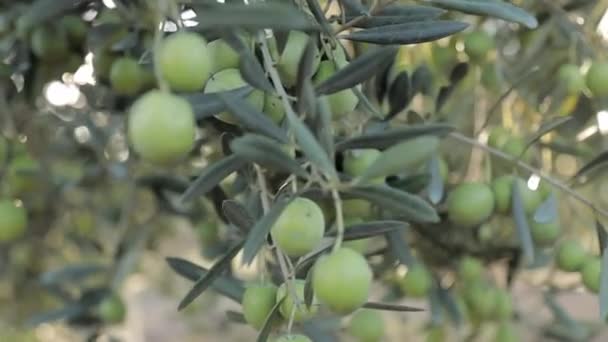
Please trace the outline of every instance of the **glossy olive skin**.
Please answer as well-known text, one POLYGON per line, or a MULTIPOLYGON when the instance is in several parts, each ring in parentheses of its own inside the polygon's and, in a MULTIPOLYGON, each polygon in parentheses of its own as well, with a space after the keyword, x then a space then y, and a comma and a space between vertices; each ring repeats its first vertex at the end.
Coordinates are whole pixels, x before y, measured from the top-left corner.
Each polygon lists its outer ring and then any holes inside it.
MULTIPOLYGON (((344 155, 343 166, 344 172, 353 177, 357 177, 362 175, 366 170, 369 167, 374 163, 381 154, 380 150, 372 149, 357 149, 348 151, 344 155)), ((383 183, 385 178, 379 178, 371 181, 373 183, 383 183)))
POLYGON ((585 89, 586 84, 584 75, 581 72, 579 66, 572 64, 564 64, 559 68, 558 73, 558 79, 562 87, 566 90, 568 94, 577 94, 581 92, 585 89))
POLYGON ((181 97, 155 90, 152 90, 138 98, 129 111, 128 122, 128 136, 134 150, 144 159, 151 162, 161 164, 168 164, 176 162, 185 157, 193 148, 196 128, 193 111, 189 103, 181 97))
POLYGON ((400 289, 404 292, 406 296, 417 298, 425 297, 429 292, 432 286, 433 282, 432 276, 428 270, 424 265, 418 263, 411 266, 408 270, 404 277, 399 282, 400 289))
POLYGON ((492 190, 486 184, 473 182, 462 183, 452 190, 448 195, 447 203, 448 207, 448 216, 451 222, 459 226, 466 227, 473 227, 479 225, 491 216, 495 207, 495 200, 492 190))
POLYGON ((239 60, 240 60, 238 52, 234 50, 231 46, 222 39, 218 39, 208 43, 207 45, 209 52, 210 60, 212 65, 211 68, 211 73, 213 74, 222 70, 232 68, 239 68, 239 60))
POLYGON ((283 300, 279 308, 279 311, 284 319, 289 320, 293 311, 294 313, 293 318, 294 322, 301 322, 314 317, 318 310, 318 303, 315 295, 310 307, 306 307, 304 294, 305 280, 297 279, 293 283, 296 296, 295 301, 291 292, 285 283, 281 284, 277 292, 276 302, 283 300))
POLYGON ((535 242, 541 246, 546 246, 550 245, 557 240, 561 232, 561 227, 558 221, 554 221, 545 223, 541 223, 537 222, 532 219, 530 223, 530 230, 533 238, 535 242))
POLYGON ((135 95, 142 89, 144 81, 144 72, 142 68, 135 59, 127 57, 122 57, 114 61, 110 70, 110 82, 113 88, 118 94, 130 96, 135 95))
POLYGON ((4 199, 0 201, 0 243, 13 241, 23 236, 27 228, 28 220, 26 209, 22 206, 18 206, 11 200, 4 199))
POLYGON ((282 122, 285 115, 285 108, 280 98, 275 94, 266 93, 264 98, 264 102, 263 111, 266 114, 270 117, 272 121, 278 124, 282 122))
POLYGON ((466 302, 472 315, 477 318, 486 320, 492 318, 496 312, 497 304, 497 298, 496 293, 497 289, 491 287, 483 283, 477 283, 469 285, 465 290, 466 302))
POLYGON ((494 48, 494 42, 492 37, 488 33, 481 31, 475 31, 467 35, 464 39, 464 48, 465 52, 472 60, 476 61, 480 61, 486 58, 489 51, 494 48))
POLYGON ((300 197, 293 200, 283 211, 271 229, 271 235, 274 242, 283 252, 292 257, 298 257, 306 254, 312 251, 320 242, 323 236, 325 229, 325 221, 323 213, 320 207, 314 202, 304 197, 300 197))
MULTIPOLYGON (((295 85, 297 78, 297 73, 299 64, 309 39, 309 37, 306 33, 299 31, 290 31, 288 35, 286 43, 278 61, 277 68, 284 86, 290 88, 295 85)), ((320 54, 317 48, 315 46, 315 52, 313 61, 312 72, 315 73, 320 64, 320 54)))
POLYGON ((201 90, 211 75, 212 65, 211 58, 206 40, 201 36, 195 33, 187 32, 178 32, 164 39, 161 46, 157 60, 160 65, 160 69, 164 79, 169 85, 173 89, 177 91, 190 92, 201 90))
POLYGON ((583 283, 588 290, 594 293, 599 293, 600 284, 601 264, 601 259, 597 257, 592 258, 588 258, 583 265, 581 271, 582 279, 583 283))
POLYGON ((372 270, 366 260, 362 255, 355 251, 346 247, 342 247, 328 255, 323 256, 318 259, 314 267, 312 284, 314 292, 319 301, 327 306, 332 311, 339 314, 347 314, 355 310, 363 305, 367 301, 373 278, 372 270))
POLYGON ((108 323, 114 324, 119 323, 123 321, 126 315, 126 308, 121 298, 114 294, 112 294, 101 301, 98 305, 96 309, 98 315, 100 319, 108 323))
POLYGON ((349 323, 348 328, 349 334, 361 342, 377 342, 381 341, 385 333, 384 321, 379 311, 367 309, 361 309, 354 313, 349 323))
POLYGON ((478 280, 482 276, 483 272, 483 265, 480 260, 469 256, 468 256, 461 259, 459 264, 458 271, 459 276, 466 282, 472 282, 478 280))
POLYGON ((518 185, 520 197, 522 201, 524 209, 527 214, 532 214, 542 202, 542 194, 538 191, 531 190, 527 185, 526 181, 520 178, 517 178, 511 175, 504 175, 493 180, 492 185, 492 189, 494 194, 496 206, 495 207, 496 211, 503 214, 509 214, 512 206, 512 202, 513 182, 516 181, 518 185))
POLYGON ((556 254, 556 263, 558 268, 564 271, 571 272, 579 271, 583 266, 589 256, 585 250, 578 241, 574 240, 565 240, 557 247, 556 254))
POLYGON ((591 66, 588 71, 586 75, 586 84, 588 88, 595 97, 604 97, 608 96, 608 63, 604 62, 599 62, 595 61, 591 66))
POLYGON ((253 284, 248 286, 244 292, 242 300, 243 314, 247 323, 259 330, 264 324, 266 319, 272 310, 276 302, 277 292, 277 287, 270 283, 266 283, 262 284, 253 284))

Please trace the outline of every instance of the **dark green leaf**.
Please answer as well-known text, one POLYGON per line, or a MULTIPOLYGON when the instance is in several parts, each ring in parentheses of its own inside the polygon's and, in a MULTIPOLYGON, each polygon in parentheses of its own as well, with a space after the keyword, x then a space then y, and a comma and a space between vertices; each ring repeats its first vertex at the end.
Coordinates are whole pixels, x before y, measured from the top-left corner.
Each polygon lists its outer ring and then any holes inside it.
POLYGON ((225 106, 235 117, 241 124, 250 130, 254 131, 283 143, 287 143, 288 139, 284 131, 279 127, 266 115, 255 108, 248 102, 242 98, 238 97, 230 97, 223 93, 217 93, 217 94, 223 102, 225 106))
MULTIPOLYGON (((166 260, 169 265, 176 273, 185 278, 194 282, 201 278, 208 273, 208 270, 181 258, 168 257, 166 260)), ((244 290, 244 288, 241 282, 233 278, 219 275, 215 280, 212 285, 215 291, 233 300, 238 303, 241 303, 244 290)))
POLYGON ((91 264, 82 264, 78 265, 70 265, 57 270, 49 271, 42 274, 39 281, 45 286, 53 285, 64 282, 68 282, 73 283, 81 281, 91 276, 107 271, 107 267, 101 265, 91 264))
MULTIPOLYGON (((377 12, 372 16, 359 21, 353 26, 361 28, 369 28, 373 27, 407 23, 412 22, 416 22, 435 19, 445 13, 447 11, 433 7, 409 5, 390 5, 377 12)), ((356 16, 346 15, 346 21, 348 22, 356 18, 356 16)))
POLYGON ((554 297, 553 293, 547 292, 544 295, 544 299, 547 306, 551 311, 553 315, 555 321, 569 331, 569 336, 577 336, 581 337, 587 335, 586 329, 578 322, 573 319, 557 302, 554 297))
POLYGON ((315 71, 314 68, 315 60, 317 57, 318 52, 317 48, 318 42, 316 34, 308 40, 300 61, 298 68, 296 87, 296 96, 298 99, 297 113, 307 113, 313 117, 315 109, 315 97, 314 90, 311 79, 315 71))
POLYGON ((424 63, 416 68, 412 76, 411 84, 412 92, 413 94, 420 93, 426 95, 431 94, 432 88, 433 77, 431 72, 429 68, 424 63))
POLYGON ((430 308, 430 324, 436 326, 443 324, 444 317, 443 319, 444 312, 443 308, 439 299, 437 291, 438 286, 433 286, 431 290, 428 295, 428 299, 430 308))
POLYGON ((526 264, 531 264, 534 262, 535 254, 535 248, 525 211, 521 194, 520 186, 518 182, 513 182, 512 189, 512 212, 516 228, 523 252, 524 260, 526 264))
POLYGON ((331 36, 333 31, 329 23, 326 18, 322 8, 317 0, 306 0, 309 9, 320 26, 324 34, 331 36))
MULTIPOLYGON (((407 223, 399 221, 389 220, 382 221, 372 221, 350 225, 346 227, 343 237, 345 241, 363 239, 403 229, 407 226, 407 223)), ((334 231, 325 236, 336 237, 336 232, 334 231)))
POLYGON ((320 144, 331 159, 333 159, 335 152, 333 133, 332 115, 328 100, 326 97, 319 97, 317 100, 317 107, 315 119, 315 132, 318 140, 320 144))
POLYGON ((453 126, 446 124, 421 124, 391 129, 384 132, 366 134, 356 137, 348 138, 336 144, 336 149, 339 151, 350 149, 362 149, 369 148, 384 149, 392 146, 404 140, 411 139, 421 136, 428 135, 443 136, 454 130, 453 126))
POLYGON ((548 223, 554 221, 559 218, 558 209, 558 205, 556 196, 551 192, 542 204, 537 208, 534 214, 534 221, 541 223, 548 223))
POLYGON ((178 310, 182 310, 199 296, 214 282, 219 275, 229 267, 232 260, 242 248, 244 241, 241 241, 230 248, 230 250, 203 275, 197 280, 191 289, 179 303, 178 310))
POLYGON ((312 269, 308 271, 305 281, 304 292, 304 301, 307 309, 308 308, 309 309, 313 303, 314 298, 314 294, 312 286, 313 273, 312 269))
POLYGON ((285 171, 296 175, 303 178, 307 178, 308 174, 297 162, 286 153, 280 144, 273 140, 264 136, 253 134, 247 134, 233 140, 230 145, 232 151, 243 159, 277 170, 285 171))
POLYGON ((590 161, 580 168, 573 178, 575 179, 579 178, 585 174, 593 169, 594 169, 607 162, 608 162, 608 150, 602 152, 590 161))
POLYGON ((601 251, 605 251, 608 246, 608 234, 605 229, 601 222, 597 219, 595 221, 596 234, 597 233, 599 245, 599 250, 601 251))
POLYGON ((397 75, 391 84, 389 89, 388 98, 390 108, 389 112, 385 118, 385 120, 389 120, 402 111, 407 108, 413 96, 409 76, 407 72, 403 71, 397 75))
POLYGON ((387 242, 389 248, 391 252, 397 259, 400 263, 407 266, 411 266, 416 263, 416 259, 412 254, 410 250, 409 246, 405 240, 401 231, 395 230, 385 234, 385 238, 387 242))
POLYGON ((70 11, 78 6, 87 2, 86 0, 36 0, 29 8, 25 15, 25 19, 22 19, 26 26, 22 29, 28 29, 38 25, 43 25, 48 21, 70 11))
POLYGON ((246 320, 243 314, 243 313, 231 310, 227 310, 225 313, 228 320, 235 323, 242 324, 247 324, 246 320))
POLYGON ((344 192, 355 197, 365 199, 376 204, 380 207, 387 210, 392 211, 399 217, 403 218, 407 221, 419 223, 434 223, 439 222, 439 218, 434 208, 418 196, 386 186, 370 185, 365 186, 356 186, 346 190, 344 192))
POLYGON ((377 73, 379 69, 385 66, 392 61, 397 52, 397 47, 390 46, 376 49, 366 53, 353 60, 346 66, 340 69, 330 77, 320 84, 317 88, 318 94, 331 94, 346 89, 351 88, 371 78, 377 73))
POLYGON ((465 78, 469 70, 469 64, 465 62, 461 62, 454 66, 450 74, 450 81, 452 84, 456 84, 460 82, 461 80, 465 78))
POLYGON ((181 202, 187 202, 197 197, 205 194, 212 189, 224 179, 232 173, 238 170, 246 164, 246 162, 236 155, 231 155, 222 159, 207 166, 196 179, 181 196, 181 202))
POLYGON ((169 175, 150 175, 148 176, 143 176, 137 179, 136 182, 139 186, 149 187, 154 190, 162 190, 174 192, 179 193, 184 192, 188 186, 188 182, 184 179, 169 175))
MULTIPOLYGON (((600 281, 599 298, 600 314, 600 318, 604 323, 608 318, 608 248, 604 247, 601 251, 601 264, 600 281)), ((604 236, 606 233, 604 230, 604 236)), ((603 230, 603 226, 601 229, 603 230)))
POLYGON ((418 193, 428 186, 431 180, 431 176, 430 173, 422 173, 410 175, 402 179, 392 180, 388 182, 389 186, 411 193, 418 193))
POLYGON ((280 313, 279 309, 281 305, 286 298, 284 297, 277 301, 268 315, 265 320, 262 328, 261 328, 256 341, 259 342, 267 342, 273 326, 274 321, 279 318, 280 313))
POLYGON ((266 242, 267 237, 272 227, 285 208, 291 201, 294 197, 282 196, 277 199, 270 209, 253 227, 247 237, 243 250, 242 262, 245 266, 251 264, 258 252, 266 242))
POLYGON ((439 113, 451 95, 455 88, 454 88, 453 84, 449 84, 451 85, 444 86, 440 88, 435 102, 435 110, 439 113))
POLYGON ((413 307, 402 305, 386 303, 367 302, 361 306, 368 309, 381 310, 389 311, 406 312, 420 312, 424 311, 424 309, 413 307))
POLYGON ((427 2, 439 7, 451 10, 454 10, 469 14, 488 16, 494 17, 522 24, 528 28, 533 29, 537 27, 538 23, 536 18, 522 9, 507 2, 499 1, 475 0, 427 0, 427 2))
POLYGON ((271 92, 275 90, 272 85, 269 81, 265 73, 260 64, 253 54, 249 53, 241 53, 239 61, 239 70, 241 75, 246 82, 252 86, 256 88, 266 92, 271 92))
MULTIPOLYGON (((225 106, 224 103, 218 95, 218 93, 196 93, 183 95, 183 96, 191 105, 197 120, 201 120, 218 114, 225 110, 225 106)), ((230 97, 240 97, 242 98, 249 95, 254 89, 250 86, 246 86, 223 92, 230 97)))
POLYGON ((407 140, 392 146, 384 151, 376 159, 363 173, 360 177, 362 181, 369 180, 396 174, 416 168, 430 158, 435 153, 439 146, 439 139, 434 136, 422 136, 407 140))
POLYGON ((353 88, 352 89, 352 90, 355 94, 357 97, 359 101, 360 109, 364 112, 366 112, 371 115, 379 118, 383 116, 383 115, 379 110, 361 90, 357 87, 353 88))
POLYGON ((557 117, 550 120, 542 124, 539 128, 528 140, 526 145, 526 149, 548 133, 569 122, 573 119, 570 115, 565 117, 557 117))
POLYGON ((222 211, 224 215, 228 220, 232 224, 237 227, 240 231, 244 233, 248 233, 251 228, 255 223, 254 219, 248 211, 247 208, 235 200, 226 200, 222 202, 222 211))
POLYGON ((259 3, 247 5, 239 4, 225 4, 200 11, 197 14, 198 28, 205 29, 223 30, 233 28, 238 28, 250 30, 270 29, 279 30, 296 30, 309 31, 318 29, 317 25, 305 15, 305 13, 294 6, 275 2, 270 3, 259 3))
POLYGON ((429 161, 428 166, 430 172, 431 178, 427 190, 428 196, 431 203, 436 205, 440 202, 444 195, 444 181, 441 175, 440 166, 440 161, 438 156, 434 155, 429 161))
POLYGON ((437 286, 437 291, 438 297, 441 302, 446 310, 450 318, 454 325, 458 327, 463 324, 463 314, 461 309, 458 305, 452 293, 447 289, 441 286, 437 286))
POLYGON ((395 45, 393 44, 404 45, 415 44, 437 40, 461 31, 468 27, 468 24, 456 21, 440 20, 428 20, 430 21, 415 22, 377 27, 353 32, 340 37, 348 40, 383 45, 395 45))
POLYGON ((350 15, 360 16, 361 15, 368 16, 370 13, 368 9, 364 6, 360 0, 338 0, 340 3, 344 8, 344 12, 349 14, 350 15))
POLYGON ((44 323, 51 322, 59 320, 67 320, 72 319, 81 315, 86 311, 86 307, 85 307, 80 303, 71 303, 62 308, 45 312, 43 313, 37 314, 28 319, 27 325, 32 326, 36 326, 44 323))

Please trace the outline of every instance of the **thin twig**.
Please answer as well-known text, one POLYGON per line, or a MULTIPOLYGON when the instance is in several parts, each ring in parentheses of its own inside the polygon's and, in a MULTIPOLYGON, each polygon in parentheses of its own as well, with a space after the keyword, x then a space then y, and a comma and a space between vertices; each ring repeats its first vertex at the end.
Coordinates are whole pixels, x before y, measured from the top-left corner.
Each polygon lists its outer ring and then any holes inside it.
POLYGON ((344 223, 342 203, 339 193, 336 189, 332 189, 332 196, 336 213, 336 217, 337 235, 333 248, 334 252, 338 250, 341 246, 343 240, 344 232, 344 223))

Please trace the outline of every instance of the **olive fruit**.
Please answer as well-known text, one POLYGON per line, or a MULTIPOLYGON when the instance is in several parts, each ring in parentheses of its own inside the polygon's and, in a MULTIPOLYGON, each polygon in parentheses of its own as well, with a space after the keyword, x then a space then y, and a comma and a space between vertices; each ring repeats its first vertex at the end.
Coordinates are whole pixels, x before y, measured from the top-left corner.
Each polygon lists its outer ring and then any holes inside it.
POLYGON ((496 311, 497 303, 496 289, 482 283, 470 284, 466 289, 466 298, 467 304, 472 314, 479 319, 490 319, 496 311))
MULTIPOLYGON (((359 101, 359 100, 351 88, 336 92, 332 94, 326 95, 331 113, 334 118, 338 118, 353 112, 359 101)), ((333 61, 329 60, 324 60, 319 65, 318 70, 314 78, 314 84, 318 85, 330 77, 337 71, 333 61)))
POLYGON ((183 158, 190 152, 194 145, 195 133, 195 123, 194 114, 190 105, 185 99, 174 95, 156 90, 152 90, 138 98, 129 110, 128 121, 128 137, 134 149, 142 158, 151 162, 162 164, 175 162, 183 158))
POLYGON ((315 294, 320 302, 328 306, 333 312, 341 314, 347 314, 355 310, 363 305, 367 301, 373 277, 372 271, 366 259, 360 254, 349 248, 343 247, 329 254, 322 256, 316 261, 313 272, 312 286, 315 294))
POLYGON ((171 88, 177 91, 190 92, 201 90, 211 75, 212 65, 211 57, 207 45, 206 40, 198 34, 190 32, 178 32, 164 39, 159 50, 159 55, 157 60, 163 77, 171 88))
POLYGON ((345 217, 357 217, 362 219, 366 219, 371 218, 373 214, 373 210, 372 205, 370 202, 363 199, 347 199, 342 201, 342 210, 345 217))
POLYGON ((464 51, 472 60, 479 61, 484 59, 488 53, 494 46, 494 42, 492 37, 487 33, 483 31, 475 31, 468 34, 464 39, 464 51))
POLYGON ((597 62, 593 62, 586 75, 586 84, 588 88, 594 96, 599 97, 603 97, 608 96, 608 63, 595 61, 597 62))
POLYGON ((513 182, 517 181, 520 196, 524 209, 527 214, 532 214, 542 202, 542 196, 539 191, 535 191, 529 188, 526 181, 518 177, 517 178, 511 175, 506 175, 496 178, 492 183, 492 188, 495 199, 495 208, 498 213, 506 214, 510 212, 512 205, 513 182))
POLYGON ((52 62, 60 61, 67 56, 69 52, 68 41, 65 31, 57 27, 46 25, 39 27, 32 32, 30 39, 30 46, 32 51, 35 56, 42 60, 52 62))
POLYGON ((498 126, 491 129, 488 136, 488 145, 495 148, 500 149, 506 142, 510 137, 510 132, 506 129, 502 127, 498 126))
POLYGON ((123 57, 115 60, 112 64, 110 71, 110 82, 112 87, 118 94, 130 96, 135 95, 141 91, 144 81, 144 71, 135 58, 123 57))
POLYGON ((272 310, 276 302, 277 292, 277 287, 270 283, 265 283, 261 284, 254 284, 247 286, 241 302, 242 306, 243 314, 247 323, 259 330, 264 324, 266 319, 272 310))
POLYGON ((289 320, 293 310, 294 314, 293 319, 295 323, 307 320, 313 317, 318 310, 318 303, 316 302, 316 298, 313 298, 313 302, 311 306, 307 307, 304 300, 304 294, 305 280, 297 279, 293 282, 296 298, 293 298, 292 290, 289 290, 286 283, 284 283, 278 288, 276 300, 277 302, 283 300, 279 308, 279 311, 284 319, 289 320))
POLYGON ((564 64, 559 68, 558 73, 558 79, 563 88, 567 91, 568 94, 576 95, 585 89, 586 84, 584 75, 581 73, 580 69, 577 65, 571 64, 564 64))
POLYGON ((17 206, 13 201, 4 199, 0 201, 0 242, 8 242, 13 241, 20 237, 24 234, 27 227, 27 211, 21 206, 17 206))
POLYGON ((558 221, 553 221, 545 223, 540 223, 532 219, 530 224, 530 228, 531 234, 535 242, 540 245, 548 245, 553 243, 559 236, 561 232, 561 227, 558 221))
MULTIPOLYGON (((238 69, 225 69, 217 73, 213 74, 205 86, 204 93, 213 93, 238 89, 247 85, 247 84, 243 79, 238 69)), ((246 98, 249 103, 257 110, 262 111, 264 104, 264 94, 259 90, 253 90, 246 98)), ((218 114, 217 117, 223 121, 233 124, 237 122, 227 110, 218 114)))
POLYGON ((297 334, 291 334, 289 335, 284 335, 275 340, 275 342, 314 342, 306 336, 305 335, 297 334))
MULTIPOLYGON (((343 167, 344 171, 349 175, 353 177, 361 176, 377 159, 381 154, 380 150, 372 149, 356 149, 348 151, 344 154, 343 167)), ((375 183, 384 182, 384 178, 379 178, 371 182, 375 183)))
POLYGON ((588 290, 595 293, 599 292, 600 285, 601 263, 600 258, 595 257, 591 258, 588 258, 584 263, 581 270, 582 279, 583 283, 588 290))
POLYGON ((423 297, 427 295, 430 290, 432 286, 433 279, 430 273, 424 265, 418 263, 411 266, 408 270, 404 277, 400 280, 399 284, 400 288, 407 296, 416 297, 423 297))
POLYGON ((100 319, 106 322, 114 324, 122 322, 124 320, 126 313, 126 308, 121 298, 115 294, 111 294, 102 300, 98 305, 96 309, 97 314, 100 319))
POLYGON ((323 213, 321 209, 316 203, 309 199, 303 197, 299 197, 292 200, 283 211, 271 229, 271 235, 274 242, 283 252, 292 257, 298 257, 306 254, 313 250, 320 242, 323 236, 325 228, 325 221, 323 213))
POLYGON ((232 48, 227 42, 222 39, 216 39, 216 40, 209 42, 207 46, 209 53, 211 64, 211 68, 210 72, 213 74, 222 70, 232 68, 239 68, 239 53, 232 48))
POLYGON ((348 328, 349 334, 357 339, 361 342, 377 342, 381 341, 384 334, 384 321, 382 316, 377 310, 362 309, 354 313, 349 323, 348 328))
MULTIPOLYGON (((527 149, 526 141, 522 138, 517 136, 510 136, 499 149, 510 156, 521 159, 523 161, 528 162, 532 159, 533 155, 531 149, 527 149)), ((506 161, 502 161, 501 165, 509 162, 506 161)))
POLYGON ((486 184, 475 182, 469 182, 467 183, 462 183, 450 192, 447 199, 448 212, 448 216, 451 222, 457 225, 465 227, 471 227, 479 225, 486 220, 492 215, 495 205, 495 201, 493 193, 490 187, 486 184))
MULTIPOLYGON (((350 241, 344 241, 342 246, 349 248, 360 253, 364 253, 367 249, 369 239, 358 239, 350 241)), ((344 223, 346 231, 347 230, 357 224, 360 224, 364 222, 360 217, 348 216, 345 215, 344 223)))
MULTIPOLYGON (((277 65, 277 69, 284 85, 289 88, 295 85, 297 78, 299 64, 304 52, 310 38, 306 33, 299 31, 290 31, 287 38, 285 45, 281 54, 277 65)), ((313 73, 317 70, 320 62, 320 54, 317 47, 315 47, 315 56, 312 69, 313 73)))
POLYGON ((587 253, 577 240, 564 240, 558 247, 556 253, 556 263, 559 269, 564 271, 571 272, 579 271, 583 266, 588 257, 587 253))
POLYGON ((516 331, 510 322, 504 321, 499 324, 496 330, 494 340, 496 342, 514 342, 521 341, 516 331))
POLYGON ((450 72, 448 71, 457 61, 457 52, 453 47, 449 46, 445 46, 445 47, 435 43, 432 45, 431 54, 432 60, 434 65, 439 71, 444 72, 450 72))
POLYGON ((504 290, 496 289, 494 292, 495 310, 494 315, 496 319, 503 321, 508 320, 512 317, 513 311, 512 299, 510 293, 504 290))
POLYGON ((285 115, 285 108, 280 98, 276 94, 270 93, 266 93, 264 100, 263 112, 270 117, 272 121, 278 124, 282 121, 285 115))
POLYGON ((466 256, 460 260, 458 267, 458 273, 462 279, 466 282, 472 282, 480 279, 483 272, 483 264, 478 259, 468 256, 466 256))

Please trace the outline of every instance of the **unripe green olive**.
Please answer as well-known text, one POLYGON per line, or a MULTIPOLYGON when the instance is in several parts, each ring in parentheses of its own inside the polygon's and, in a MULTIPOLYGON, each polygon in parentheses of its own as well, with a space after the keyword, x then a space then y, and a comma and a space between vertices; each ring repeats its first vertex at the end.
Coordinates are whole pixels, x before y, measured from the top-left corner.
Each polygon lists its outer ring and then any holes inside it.
POLYGON ((318 304, 315 297, 310 307, 307 307, 304 300, 304 293, 305 281, 301 279, 297 279, 293 282, 296 298, 293 298, 292 291, 288 289, 288 288, 285 282, 278 288, 276 300, 277 302, 283 300, 279 308, 279 311, 284 319, 289 320, 293 311, 294 313, 293 318, 294 322, 299 322, 307 320, 315 316, 318 310, 318 304))
POLYGON ((433 281, 432 277, 430 273, 424 265, 420 264, 413 264, 408 270, 404 277, 400 280, 399 285, 402 291, 408 296, 417 298, 426 296, 429 292, 432 286, 433 281))
POLYGON ((562 270, 569 272, 574 272, 580 270, 589 256, 585 250, 578 241, 574 240, 564 240, 558 247, 556 253, 556 262, 558 267, 562 270))
POLYGON ((608 63, 595 61, 597 62, 593 62, 586 75, 586 84, 592 94, 596 97, 603 97, 608 96, 608 63))
POLYGON ((276 94, 270 93, 266 93, 264 100, 263 112, 269 116, 273 122, 279 124, 283 119, 285 115, 285 108, 280 98, 276 94))
POLYGON ((446 332, 443 326, 432 326, 428 328, 427 333, 425 340, 425 342, 446 342, 446 332))
POLYGON ((33 31, 30 40, 31 49, 34 55, 42 60, 51 62, 60 61, 68 55, 69 51, 67 37, 65 31, 57 27, 46 25, 48 26, 41 26, 33 31))
MULTIPOLYGON (((213 93, 238 89, 247 85, 247 84, 243 79, 238 69, 225 69, 215 74, 213 74, 205 86, 204 93, 213 93)), ((249 103, 257 110, 262 111, 264 106, 264 93, 259 90, 253 90, 246 98, 249 103)), ((228 123, 234 124, 237 123, 236 119, 227 110, 217 115, 218 119, 228 123)))
POLYGON ((25 233, 27 226, 27 211, 21 206, 17 206, 13 201, 4 199, 0 201, 0 243, 13 241, 21 237, 25 233))
POLYGON ((521 341, 515 329, 509 321, 505 321, 501 322, 497 328, 496 333, 494 339, 495 342, 514 342, 521 341))
POLYGON ((297 334, 292 334, 288 335, 283 335, 274 341, 277 342, 314 342, 306 336, 305 335, 297 334))
POLYGON ((448 212, 448 216, 451 222, 459 226, 467 227, 471 227, 479 225, 490 217, 494 211, 495 203, 493 192, 487 184, 473 182, 462 183, 450 192, 447 200, 448 212))
POLYGON ((549 245, 555 242, 555 241, 559 236, 561 232, 561 226, 557 220, 551 222, 543 223, 539 223, 532 219, 530 223, 530 230, 533 238, 536 243, 540 245, 549 245))
POLYGON ((320 207, 314 202, 309 199, 302 197, 298 197, 291 202, 283 211, 271 229, 271 235, 274 242, 278 247, 288 255, 292 257, 298 257, 306 254, 312 251, 320 242, 323 236, 325 229, 325 221, 323 213, 320 207))
POLYGON ((314 292, 320 302, 326 305, 334 312, 340 314, 347 314, 352 312, 360 307, 367 301, 373 278, 372 270, 364 257, 360 254, 348 248, 343 247, 327 255, 320 257, 315 264, 312 283, 314 292))
POLYGON ((482 69, 481 78, 481 82, 487 89, 491 90, 496 91, 500 90, 501 84, 503 80, 499 71, 495 63, 486 63, 482 69))
MULTIPOLYGON (((368 245, 369 239, 356 239, 358 240, 346 241, 343 242, 342 246, 349 248, 357 252, 361 253, 365 253, 368 245)), ((363 223, 364 221, 359 217, 350 217, 345 215, 344 224, 346 229, 348 229, 354 225, 363 223)))
POLYGON ((127 57, 122 57, 113 62, 110 72, 110 82, 113 88, 118 94, 130 96, 135 95, 141 91, 144 81, 144 71, 137 61, 135 59, 127 57))
POLYGON ((588 290, 595 293, 599 292, 600 285, 601 263, 601 259, 596 257, 592 257, 594 258, 589 258, 585 261, 581 270, 582 278, 583 283, 588 290))
POLYGON ((469 256, 467 256, 460 260, 458 269, 458 273, 462 278, 465 282, 469 282, 476 281, 481 278, 483 271, 483 265, 480 260, 469 256))
MULTIPOLYGON (((512 157, 519 158, 524 162, 528 162, 533 158, 533 154, 531 149, 526 149, 527 145, 525 140, 522 137, 512 136, 506 140, 504 144, 501 146, 500 150, 505 153, 512 157)), ((505 160, 504 163, 508 163, 505 160)))
POLYGON ((348 331, 350 335, 354 337, 360 342, 377 342, 381 341, 384 334, 384 321, 381 314, 377 310, 362 309, 353 314, 348 326, 348 331))
MULTIPOLYGON (((359 101, 358 97, 355 94, 352 89, 345 89, 326 96, 328 101, 331 112, 334 118, 338 118, 353 112, 359 101)), ((317 85, 321 83, 330 77, 336 72, 336 68, 332 60, 325 60, 320 63, 317 73, 314 78, 314 83, 317 85)))
POLYGON ((357 217, 363 219, 367 219, 373 217, 373 208, 371 203, 363 199, 349 199, 342 201, 342 205, 343 215, 346 217, 357 217))
POLYGON ((276 302, 277 294, 277 287, 270 283, 265 283, 263 284, 253 284, 247 287, 243 295, 242 302, 243 314, 247 323, 257 329, 262 328, 268 316, 272 310, 276 302))
POLYGON ((113 324, 119 323, 123 321, 125 317, 126 313, 126 308, 121 298, 115 294, 111 294, 100 302, 96 308, 98 317, 105 322, 113 324))
POLYGON ((569 94, 577 94, 584 90, 586 85, 585 78, 581 72, 579 66, 572 64, 564 64, 559 68, 558 73, 558 79, 561 84, 564 88, 569 94))
POLYGON ((472 60, 479 61, 483 60, 486 56, 490 50, 494 48, 494 42, 492 37, 487 33, 483 31, 475 31, 468 34, 464 39, 464 51, 472 60))
POLYGON ((210 60, 212 64, 211 69, 211 73, 213 74, 225 69, 234 68, 239 68, 239 63, 240 57, 238 52, 234 50, 231 46, 222 39, 217 39, 206 44, 209 51, 210 60))
POLYGON ((156 90, 152 90, 142 96, 134 103, 129 111, 128 122, 128 137, 135 151, 144 159, 154 163, 164 164, 173 163, 183 158, 190 152, 194 145, 195 133, 196 128, 194 114, 189 103, 183 98, 156 90))
POLYGON ((504 214, 510 213, 512 202, 513 182, 517 181, 518 184, 520 197, 522 201, 525 212, 528 214, 534 213, 542 201, 542 196, 539 191, 535 191, 529 188, 526 181, 518 177, 517 178, 511 175, 505 175, 495 179, 492 183, 492 188, 494 195, 496 204, 495 208, 497 212, 504 214))
MULTIPOLYGON (((289 88, 294 86, 297 80, 297 74, 299 65, 309 39, 310 39, 306 33, 299 31, 290 31, 284 48, 280 56, 277 68, 284 85, 289 88)), ((316 46, 315 56, 312 69, 313 73, 317 70, 320 62, 320 54, 316 46)))
POLYGON ((482 283, 470 284, 466 289, 466 298, 467 304, 472 314, 479 319, 490 319, 496 311, 497 303, 496 289, 482 283))
POLYGON ((171 88, 177 91, 190 92, 201 90, 211 75, 212 65, 211 57, 205 39, 201 36, 195 33, 189 32, 178 32, 164 39, 159 52, 158 61, 163 76, 171 88))
MULTIPOLYGON (((372 149, 357 149, 348 151, 344 155, 343 166, 344 172, 353 177, 357 177, 362 175, 366 170, 369 167, 374 163, 381 154, 380 150, 372 149)), ((372 181, 373 183, 377 183, 384 182, 384 178, 372 181)))
POLYGON ((500 126, 499 126, 492 128, 489 133, 488 140, 488 145, 495 148, 500 149, 506 142, 509 138, 510 136, 510 132, 506 129, 500 126))
POLYGON ((513 312, 513 308, 512 299, 510 293, 504 290, 496 289, 494 294, 495 298, 495 305, 496 305, 494 314, 495 318, 501 321, 507 320, 511 319, 513 312))

